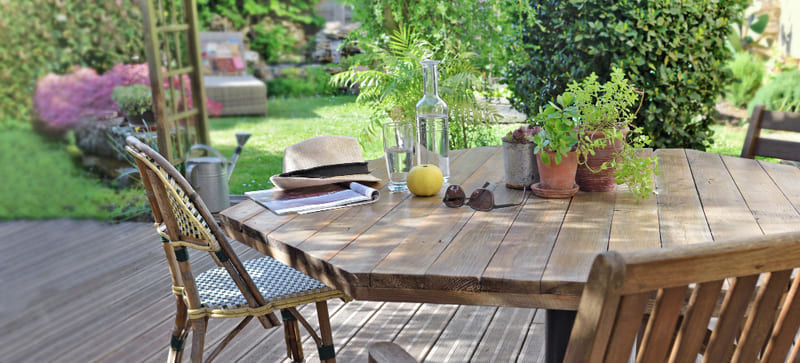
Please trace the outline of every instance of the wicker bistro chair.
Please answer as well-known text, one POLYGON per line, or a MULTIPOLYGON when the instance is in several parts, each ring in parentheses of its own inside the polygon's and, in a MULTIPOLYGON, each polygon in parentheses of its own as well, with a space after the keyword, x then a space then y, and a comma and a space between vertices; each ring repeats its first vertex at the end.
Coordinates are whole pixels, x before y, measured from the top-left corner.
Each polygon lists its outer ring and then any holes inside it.
POLYGON ((128 137, 126 149, 134 156, 144 184, 166 255, 176 298, 177 312, 169 350, 169 361, 181 361, 183 343, 191 330, 193 334, 191 358, 195 363, 202 360, 205 331, 209 318, 225 318, 244 317, 240 324, 235 327, 207 357, 210 362, 255 316, 266 329, 280 324, 273 311, 280 310, 283 318, 288 355, 297 362, 304 360, 298 322, 306 328, 317 344, 321 361, 336 362, 326 300, 334 298, 350 300, 345 294, 269 257, 258 258, 242 262, 231 248, 228 237, 224 234, 205 205, 189 184, 169 162, 150 147, 133 137, 128 137), (193 276, 187 247, 208 252, 219 267, 193 276), (316 302, 320 331, 319 335, 299 313, 295 306, 316 302))

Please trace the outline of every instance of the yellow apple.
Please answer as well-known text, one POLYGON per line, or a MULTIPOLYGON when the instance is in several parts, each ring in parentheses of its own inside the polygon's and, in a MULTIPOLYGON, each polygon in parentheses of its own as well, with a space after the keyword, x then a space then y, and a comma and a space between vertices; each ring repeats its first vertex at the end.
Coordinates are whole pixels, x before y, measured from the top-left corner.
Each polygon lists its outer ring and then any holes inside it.
POLYGON ((410 192, 418 196, 431 196, 437 194, 443 185, 443 175, 438 166, 431 164, 416 165, 411 169, 407 176, 407 186, 410 192))

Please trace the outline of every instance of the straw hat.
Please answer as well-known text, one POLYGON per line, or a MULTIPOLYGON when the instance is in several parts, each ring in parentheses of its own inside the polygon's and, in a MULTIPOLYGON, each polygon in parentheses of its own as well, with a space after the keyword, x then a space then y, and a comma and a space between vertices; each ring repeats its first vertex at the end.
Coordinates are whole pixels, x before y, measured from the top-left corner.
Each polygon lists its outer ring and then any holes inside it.
POLYGON ((360 146, 355 138, 347 136, 319 136, 291 145, 285 149, 283 161, 283 173, 270 177, 271 182, 282 189, 292 189, 354 181, 369 183, 374 183, 379 186, 382 180, 371 175, 370 174, 362 155, 360 146))

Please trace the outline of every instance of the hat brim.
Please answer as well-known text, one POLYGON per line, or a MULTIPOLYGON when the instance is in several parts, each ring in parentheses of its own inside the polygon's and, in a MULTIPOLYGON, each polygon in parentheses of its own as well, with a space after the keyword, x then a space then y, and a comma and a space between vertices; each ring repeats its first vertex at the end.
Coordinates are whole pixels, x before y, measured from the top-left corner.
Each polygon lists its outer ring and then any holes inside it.
POLYGON ((355 174, 353 175, 346 175, 324 178, 290 177, 282 177, 278 175, 274 175, 269 179, 273 184, 282 189, 295 189, 347 182, 359 182, 370 183, 372 187, 379 188, 383 183, 381 179, 368 174, 355 174))

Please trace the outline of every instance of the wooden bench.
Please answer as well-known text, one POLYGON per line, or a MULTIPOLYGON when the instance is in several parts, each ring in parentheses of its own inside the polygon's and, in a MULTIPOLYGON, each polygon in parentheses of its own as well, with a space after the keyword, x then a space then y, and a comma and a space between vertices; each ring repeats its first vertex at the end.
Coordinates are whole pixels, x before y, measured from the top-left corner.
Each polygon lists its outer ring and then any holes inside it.
MULTIPOLYGON (((793 345, 800 326, 800 280, 794 272, 800 265, 800 232, 737 241, 689 245, 672 248, 625 253, 610 251, 600 254, 595 258, 586 287, 583 292, 565 356, 564 362, 624 362, 629 360, 637 340, 636 362, 694 362, 701 353, 705 361, 716 362, 736 361, 795 362, 800 358, 800 345, 793 345), (710 330, 709 323, 715 315, 717 319, 710 330)), ((393 343, 384 342, 369 345, 369 360, 376 362, 404 362, 412 358, 393 343)))
POLYGON ((207 96, 213 100, 224 105, 220 115, 266 115, 267 111, 266 101, 267 97, 266 85, 262 81, 247 73, 242 34, 238 32, 199 32, 204 79, 204 83, 207 96))
POLYGON ((742 150, 741 157, 752 158, 757 155, 760 156, 772 157, 787 160, 800 161, 800 142, 783 140, 761 136, 761 129, 796 132, 800 133, 800 113, 784 112, 765 110, 763 105, 756 105, 751 116, 750 122, 742 150))

